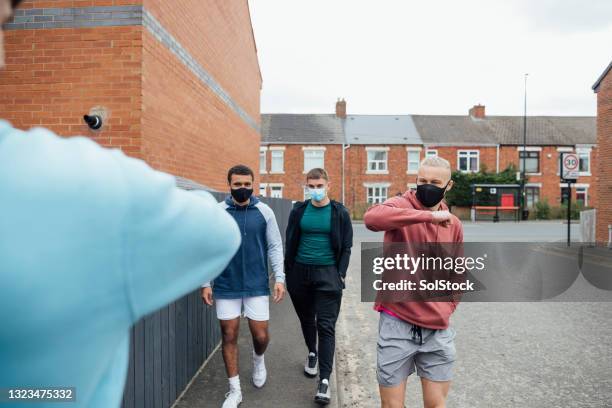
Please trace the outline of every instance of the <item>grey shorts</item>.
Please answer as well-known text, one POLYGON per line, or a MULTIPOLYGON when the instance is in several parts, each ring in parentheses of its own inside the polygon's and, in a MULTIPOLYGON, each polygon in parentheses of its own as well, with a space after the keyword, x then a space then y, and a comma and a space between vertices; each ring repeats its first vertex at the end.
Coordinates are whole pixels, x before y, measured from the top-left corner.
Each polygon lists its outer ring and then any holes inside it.
POLYGON ((390 387, 397 386, 406 380, 416 370, 418 376, 433 381, 450 381, 452 377, 452 372, 456 354, 454 342, 455 330, 450 327, 446 329, 436 330, 421 328, 422 345, 418 336, 413 340, 412 325, 385 313, 380 312, 379 333, 377 347, 377 376, 380 386, 390 387))

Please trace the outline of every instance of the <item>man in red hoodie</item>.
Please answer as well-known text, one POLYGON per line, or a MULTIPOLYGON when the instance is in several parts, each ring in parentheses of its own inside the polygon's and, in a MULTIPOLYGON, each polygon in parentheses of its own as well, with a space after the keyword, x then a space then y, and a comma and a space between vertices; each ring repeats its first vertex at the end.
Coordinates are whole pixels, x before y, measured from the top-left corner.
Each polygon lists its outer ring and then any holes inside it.
MULTIPOLYGON (((406 382, 409 375, 416 371, 421 380, 425 408, 444 408, 449 389, 455 357, 454 329, 449 326, 449 319, 457 305, 457 301, 414 301, 386 302, 379 299, 374 308, 380 312, 379 331, 377 350, 377 372, 382 408, 404 408, 406 382)), ((384 243, 463 243, 463 230, 459 219, 450 213, 446 204, 442 202, 445 193, 453 187, 449 162, 439 157, 430 157, 422 161, 418 171, 416 192, 408 191, 401 196, 396 196, 370 208, 363 217, 367 228, 374 231, 385 231, 384 243)))

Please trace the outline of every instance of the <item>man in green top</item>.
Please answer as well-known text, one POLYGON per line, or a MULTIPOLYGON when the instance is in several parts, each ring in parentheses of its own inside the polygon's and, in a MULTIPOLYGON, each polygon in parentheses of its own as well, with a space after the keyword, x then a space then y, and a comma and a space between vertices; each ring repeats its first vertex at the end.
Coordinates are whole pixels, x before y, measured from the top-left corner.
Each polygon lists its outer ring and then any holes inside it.
POLYGON ((315 397, 316 402, 323 405, 328 404, 330 400, 329 380, 332 370, 335 342, 335 326, 340 308, 342 293, 352 245, 352 226, 348 211, 342 204, 330 199, 327 194, 329 187, 329 177, 324 169, 316 168, 309 171, 306 177, 307 187, 311 199, 296 203, 289 217, 286 235, 286 244, 285 265, 287 288, 300 321, 308 352, 304 372, 308 377, 316 377, 318 364, 320 368, 319 373, 320 379, 315 397))

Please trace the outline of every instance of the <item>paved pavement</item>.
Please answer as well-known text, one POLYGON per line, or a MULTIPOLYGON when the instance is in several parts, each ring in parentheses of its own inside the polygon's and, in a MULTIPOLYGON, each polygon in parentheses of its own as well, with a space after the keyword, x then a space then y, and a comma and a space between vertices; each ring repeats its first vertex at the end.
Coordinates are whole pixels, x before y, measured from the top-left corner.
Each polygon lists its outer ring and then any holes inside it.
MULTIPOLYGON (((542 302, 538 303, 462 303, 452 318, 452 323, 457 331, 456 343, 458 355, 448 406, 457 408, 564 407, 612 408, 612 303, 600 302, 542 302)), ((355 251, 351 260, 342 312, 338 324, 337 377, 342 407, 377 407, 379 403, 375 371, 376 338, 378 317, 371 304, 360 302, 359 242, 382 240, 382 234, 368 231, 361 225, 355 225, 355 251)), ((508 241, 539 242, 564 240, 567 226, 557 222, 530 222, 526 223, 467 223, 464 228, 466 241, 508 241)), ((414 377, 410 377, 405 407, 422 407, 419 381, 414 377)), ((579 225, 572 225, 572 234, 578 238, 579 225)), ((587 287, 583 281, 576 284, 587 287)))
MULTIPOLYGON (((268 381, 262 389, 257 389, 251 384, 252 362, 252 342, 247 322, 242 318, 239 341, 241 386, 243 394, 243 401, 240 408, 286 408, 319 407, 313 401, 316 389, 316 380, 303 376, 303 366, 307 353, 298 320, 288 295, 281 304, 270 304, 270 330, 271 340, 265 358, 268 375, 268 381)), ((176 404, 174 408, 198 408, 221 407, 225 394, 228 390, 228 383, 220 348, 212 356, 202 371, 195 379, 181 400, 176 404)), ((327 407, 334 408, 338 406, 336 399, 327 407)), ((333 375, 331 387, 334 391, 337 387, 333 375)))

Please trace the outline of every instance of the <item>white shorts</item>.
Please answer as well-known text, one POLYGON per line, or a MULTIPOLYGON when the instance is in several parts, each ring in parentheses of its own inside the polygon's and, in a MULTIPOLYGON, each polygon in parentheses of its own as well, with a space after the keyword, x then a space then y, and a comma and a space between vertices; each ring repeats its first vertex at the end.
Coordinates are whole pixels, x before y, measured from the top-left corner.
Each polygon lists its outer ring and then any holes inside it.
POLYGON ((234 299, 215 299, 217 318, 220 320, 231 320, 240 317, 243 308, 244 306, 244 316, 251 320, 260 321, 269 321, 269 296, 258 296, 234 299))

